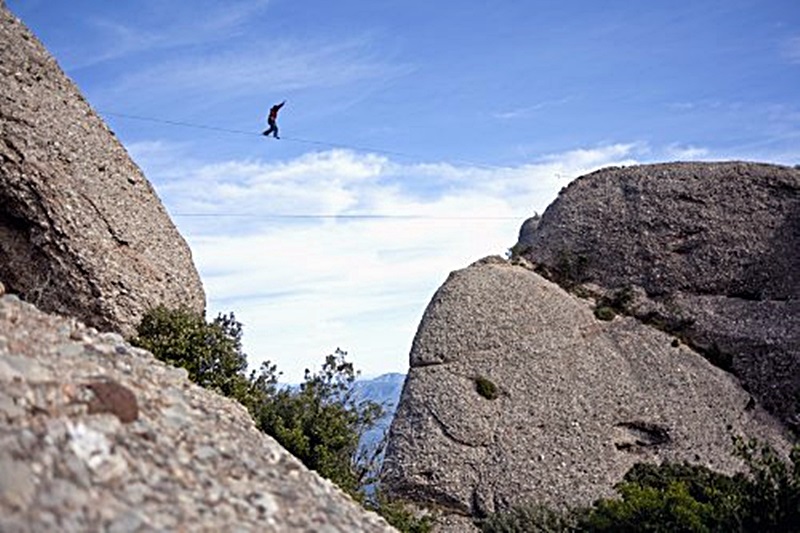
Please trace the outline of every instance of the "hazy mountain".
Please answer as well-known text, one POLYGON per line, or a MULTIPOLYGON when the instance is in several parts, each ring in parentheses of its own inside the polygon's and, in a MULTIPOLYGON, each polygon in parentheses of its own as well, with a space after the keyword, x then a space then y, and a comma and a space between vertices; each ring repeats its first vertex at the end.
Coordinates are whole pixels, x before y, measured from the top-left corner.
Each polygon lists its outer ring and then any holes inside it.
POLYGON ((405 379, 405 374, 395 373, 387 373, 371 379, 358 380, 354 385, 356 399, 360 401, 372 401, 382 406, 385 412, 384 417, 369 431, 363 436, 361 446, 372 446, 378 443, 391 424, 405 379))

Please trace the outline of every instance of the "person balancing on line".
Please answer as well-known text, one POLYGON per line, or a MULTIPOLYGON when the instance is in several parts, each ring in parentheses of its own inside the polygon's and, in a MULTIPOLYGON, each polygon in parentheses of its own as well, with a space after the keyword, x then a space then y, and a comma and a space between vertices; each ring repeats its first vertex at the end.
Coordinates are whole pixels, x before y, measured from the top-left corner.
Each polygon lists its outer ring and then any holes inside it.
POLYGON ((269 126, 269 128, 263 132, 263 135, 268 136, 271 134, 277 139, 279 139, 278 133, 277 118, 278 113, 281 108, 285 105, 286 101, 284 100, 279 104, 273 105, 270 109, 267 121, 269 126))

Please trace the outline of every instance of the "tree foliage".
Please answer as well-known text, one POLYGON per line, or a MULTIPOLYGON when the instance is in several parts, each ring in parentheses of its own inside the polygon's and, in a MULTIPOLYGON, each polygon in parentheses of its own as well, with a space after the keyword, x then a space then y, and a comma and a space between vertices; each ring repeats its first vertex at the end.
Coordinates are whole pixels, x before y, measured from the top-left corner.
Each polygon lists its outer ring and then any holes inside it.
POLYGON ((747 441, 736 439, 735 443, 738 456, 744 459, 750 470, 750 476, 745 479, 744 507, 745 511, 742 521, 744 531, 784 532, 800 532, 800 445, 794 446, 787 461, 782 458, 773 448, 754 439, 747 441))
POLYGON ((172 310, 162 307, 158 307, 145 314, 137 328, 137 336, 132 340, 133 344, 148 350, 161 360, 186 369, 191 380, 200 385, 217 391, 227 396, 242 399, 246 399, 250 385, 246 375, 247 364, 246 356, 243 352, 241 342, 242 329, 232 313, 226 315, 220 314, 212 323, 207 323, 202 316, 190 310, 183 308, 172 310))
POLYGON ((795 447, 787 461, 771 447, 752 441, 736 439, 735 454, 744 460, 749 470, 749 474, 724 475, 698 465, 666 463, 660 465, 638 464, 630 469, 616 488, 620 498, 598 500, 592 507, 563 512, 532 505, 519 507, 490 517, 481 524, 483 532, 502 533, 532 531, 631 532, 670 533, 674 532, 721 533, 738 532, 791 533, 800 531, 800 447, 795 447))
POLYGON ((433 528, 434 523, 433 516, 427 512, 420 514, 411 510, 411 508, 400 501, 392 501, 388 499, 378 490, 366 503, 367 508, 378 513, 391 525, 400 531, 406 533, 429 533, 433 528))
POLYGON ((335 353, 327 356, 321 370, 316 373, 306 370, 304 381, 297 391, 287 388, 277 391, 269 402, 265 402, 253 413, 259 428, 271 435, 307 466, 333 481, 350 494, 359 497, 364 486, 369 482, 368 475, 371 465, 363 463, 358 452, 360 437, 383 416, 383 407, 371 401, 357 402, 354 397, 353 385, 357 376, 352 364, 346 360, 346 352, 337 349, 335 353))
POLYGON ((547 533, 556 533, 577 531, 579 514, 575 512, 555 510, 540 504, 530 504, 514 507, 506 512, 496 513, 486 518, 481 524, 481 531, 489 533, 526 533, 530 532, 547 533))
POLYGON ((638 464, 633 467, 616 488, 622 498, 599 500, 582 520, 583 529, 596 532, 695 532, 703 531, 726 532, 738 530, 738 514, 742 501, 742 488, 738 480, 712 471, 702 466, 679 464, 652 465, 648 464, 638 464))

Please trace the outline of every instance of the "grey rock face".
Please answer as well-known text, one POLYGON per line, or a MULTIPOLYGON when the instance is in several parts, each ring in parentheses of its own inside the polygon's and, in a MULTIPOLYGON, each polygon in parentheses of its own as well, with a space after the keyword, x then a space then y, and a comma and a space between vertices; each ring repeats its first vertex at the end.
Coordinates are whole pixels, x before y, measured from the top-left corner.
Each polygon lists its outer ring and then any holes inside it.
POLYGON ((0 210, 0 278, 9 290, 47 310, 78 317, 92 326, 129 333, 147 308, 160 304, 174 307, 181 303, 201 312, 204 308, 204 293, 188 248, 152 188, 121 145, 34 36, 0 4, 0 210))
POLYGON ((541 219, 540 215, 537 214, 525 220, 520 229, 518 239, 519 246, 527 246, 527 244, 532 238, 541 219))
POLYGON ((394 532, 379 516, 365 511, 332 484, 312 473, 268 436, 257 430, 245 409, 237 403, 190 383, 184 370, 166 366, 146 351, 130 346, 117 334, 99 333, 75 320, 45 314, 12 295, 0 296, 0 532, 75 531, 155 531, 394 532))
POLYGON ((717 368, 666 333, 644 325, 634 318, 618 316, 609 322, 596 319, 589 301, 578 298, 528 269, 512 265, 499 258, 489 258, 452 274, 429 303, 411 349, 411 366, 390 432, 382 476, 385 487, 391 494, 444 509, 453 515, 477 516, 529 501, 563 505, 587 505, 597 498, 614 494, 612 487, 636 462, 691 461, 730 474, 743 466, 732 455, 732 436, 757 437, 785 449, 782 426, 760 408, 750 405, 750 398, 733 376, 717 368))
POLYGON ((591 283, 608 293, 625 289, 636 296, 627 310, 639 318, 676 333, 716 363, 736 374, 757 399, 786 423, 797 428, 800 391, 800 170, 768 164, 732 162, 726 163, 678 163, 607 169, 582 177, 569 185, 546 211, 534 231, 523 234, 517 248, 527 250, 522 254, 562 284, 591 283))

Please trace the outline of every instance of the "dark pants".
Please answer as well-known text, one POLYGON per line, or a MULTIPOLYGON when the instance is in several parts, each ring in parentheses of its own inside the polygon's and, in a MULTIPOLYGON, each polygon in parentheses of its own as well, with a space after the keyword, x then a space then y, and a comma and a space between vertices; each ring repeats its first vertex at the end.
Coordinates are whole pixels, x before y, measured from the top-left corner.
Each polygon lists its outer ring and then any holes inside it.
POLYGON ((279 138, 278 135, 278 127, 276 121, 272 119, 269 119, 268 122, 269 128, 263 132, 263 135, 268 136, 271 134, 275 137, 273 138, 279 138))

